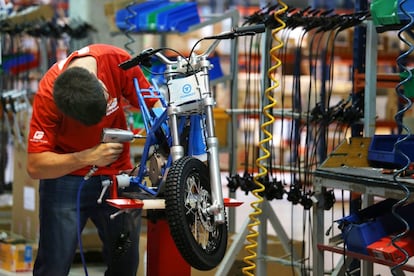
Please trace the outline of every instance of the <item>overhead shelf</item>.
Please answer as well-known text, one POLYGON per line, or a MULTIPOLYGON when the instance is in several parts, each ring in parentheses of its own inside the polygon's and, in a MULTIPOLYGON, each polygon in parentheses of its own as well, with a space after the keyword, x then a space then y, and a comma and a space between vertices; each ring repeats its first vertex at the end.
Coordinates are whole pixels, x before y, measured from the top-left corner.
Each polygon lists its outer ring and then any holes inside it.
POLYGON ((231 17, 233 21, 239 18, 239 14, 237 10, 233 9, 219 15, 213 15, 201 17, 198 12, 198 7, 196 2, 174 2, 162 0, 157 1, 149 1, 128 6, 115 12, 115 22, 117 27, 122 31, 141 33, 164 32, 176 32, 180 33, 191 32, 196 30, 222 21, 231 17))
POLYGON ((173 31, 182 32, 186 32, 190 26, 200 23, 200 19, 196 2, 176 2, 161 0, 156 1, 149 1, 130 5, 125 8, 118 10, 115 15, 115 20, 117 27, 121 30, 126 30, 136 32, 168 32, 173 31))

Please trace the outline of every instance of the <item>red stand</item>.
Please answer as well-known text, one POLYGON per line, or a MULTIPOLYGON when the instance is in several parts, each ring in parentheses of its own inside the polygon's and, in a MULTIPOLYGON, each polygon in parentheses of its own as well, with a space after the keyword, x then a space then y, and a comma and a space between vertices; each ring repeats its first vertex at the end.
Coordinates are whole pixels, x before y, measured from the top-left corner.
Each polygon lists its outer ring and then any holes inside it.
MULTIPOLYGON (((176 246, 171 236, 168 222, 164 219, 157 219, 156 223, 150 220, 147 220, 147 276, 187 276, 191 275, 191 266, 183 259, 176 246)), ((145 201, 137 199, 122 198, 118 198, 117 189, 112 189, 112 199, 107 199, 107 203, 121 210, 136 209, 147 209, 146 207, 145 201)), ((224 207, 235 207, 240 206, 243 202, 228 198, 224 198, 224 207)), ((114 177, 114 184, 116 180, 114 177)), ((147 206, 154 206, 150 204, 147 206)))
POLYGON ((182 276, 191 275, 191 267, 182 257, 177 248, 171 236, 169 226, 166 220, 158 219, 155 223, 149 220, 147 222, 147 276, 182 276))

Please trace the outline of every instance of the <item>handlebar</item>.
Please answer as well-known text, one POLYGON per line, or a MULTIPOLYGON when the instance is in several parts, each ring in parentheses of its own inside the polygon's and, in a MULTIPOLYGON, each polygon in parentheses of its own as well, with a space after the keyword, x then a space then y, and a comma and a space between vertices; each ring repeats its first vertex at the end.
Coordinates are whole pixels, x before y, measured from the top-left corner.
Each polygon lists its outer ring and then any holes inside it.
MULTIPOLYGON (((245 26, 233 28, 233 30, 216 35, 205 37, 201 40, 209 40, 214 39, 216 40, 211 47, 207 50, 205 54, 208 55, 211 53, 218 44, 220 40, 227 39, 233 39, 237 37, 244 36, 251 36, 259 33, 263 33, 266 28, 264 24, 256 24, 258 25, 245 26)), ((148 48, 143 51, 135 57, 124 62, 118 65, 121 69, 126 70, 138 65, 142 65, 147 67, 151 67, 151 57, 161 51, 163 49, 158 49, 148 48)), ((162 55, 158 53, 157 57, 161 59, 165 63, 167 64, 172 63, 162 55)))
POLYGON ((254 35, 258 33, 263 33, 265 30, 265 25, 263 24, 256 24, 258 25, 245 26, 233 28, 233 30, 228 32, 225 32, 217 35, 205 37, 204 39, 233 39, 240 36, 254 35))
POLYGON ((121 69, 126 70, 138 65, 141 65, 149 67, 151 66, 150 60, 152 56, 153 55, 157 52, 161 50, 160 48, 156 50, 152 48, 148 48, 143 51, 138 55, 137 56, 122 63, 118 65, 121 69))

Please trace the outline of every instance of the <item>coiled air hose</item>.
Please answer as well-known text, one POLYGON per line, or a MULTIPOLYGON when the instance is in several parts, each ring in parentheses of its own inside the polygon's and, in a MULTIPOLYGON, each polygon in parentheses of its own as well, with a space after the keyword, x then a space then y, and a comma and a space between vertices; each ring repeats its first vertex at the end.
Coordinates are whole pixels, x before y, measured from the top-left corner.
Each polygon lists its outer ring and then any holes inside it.
POLYGON ((274 53, 283 47, 283 43, 277 36, 278 32, 286 27, 286 24, 278 17, 288 9, 287 5, 281 1, 277 1, 281 8, 275 11, 273 15, 276 21, 280 23, 280 26, 272 30, 272 37, 278 43, 269 52, 270 56, 275 63, 274 65, 269 68, 267 76, 273 81, 273 84, 265 90, 265 95, 269 102, 263 109, 263 114, 267 119, 262 123, 260 128, 264 135, 264 138, 259 142, 259 146, 263 154, 256 159, 256 164, 259 169, 258 173, 254 176, 253 180, 257 188, 251 192, 258 199, 250 204, 253 210, 249 215, 251 221, 248 225, 249 234, 245 237, 248 243, 245 247, 245 249, 248 254, 243 260, 247 266, 243 267, 242 271, 244 275, 253 275, 256 268, 255 260, 257 256, 256 252, 257 244, 257 238, 259 233, 255 228, 260 225, 259 217, 262 213, 260 206, 264 199, 258 194, 264 192, 265 186, 260 181, 260 179, 264 179, 268 172, 266 168, 262 163, 271 156, 269 151, 264 145, 272 141, 273 137, 271 132, 266 129, 273 124, 275 120, 270 111, 276 104, 276 100, 271 96, 274 90, 279 87, 279 82, 275 77, 275 72, 282 64, 281 60, 274 53))

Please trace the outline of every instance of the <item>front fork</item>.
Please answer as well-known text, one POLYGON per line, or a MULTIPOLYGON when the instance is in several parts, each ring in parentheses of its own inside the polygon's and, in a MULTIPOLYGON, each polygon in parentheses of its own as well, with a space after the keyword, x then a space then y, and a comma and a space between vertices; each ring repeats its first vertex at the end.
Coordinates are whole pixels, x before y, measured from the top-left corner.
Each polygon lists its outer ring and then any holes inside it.
POLYGON ((213 109, 214 100, 210 97, 205 99, 206 105, 205 109, 206 113, 207 138, 206 140, 208 155, 209 168, 211 184, 211 188, 212 204, 209 208, 209 213, 213 213, 215 218, 215 222, 220 224, 225 223, 224 204, 223 199, 221 179, 220 169, 218 147, 219 149, 219 144, 217 136, 215 134, 214 120, 213 109))
MULTIPOLYGON (((201 108, 203 108, 206 116, 206 133, 207 135, 206 140, 208 159, 208 164, 210 176, 212 204, 206 210, 209 214, 214 215, 215 224, 221 224, 225 223, 224 203, 223 199, 218 150, 219 144, 218 139, 215 134, 213 109, 214 101, 212 97, 204 97, 201 108)), ((169 106, 169 118, 172 141, 171 153, 172 157, 172 161, 174 161, 184 157, 184 148, 180 143, 178 127, 178 114, 185 111, 186 108, 194 108, 194 106, 189 105, 182 107, 169 106)))

